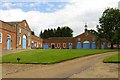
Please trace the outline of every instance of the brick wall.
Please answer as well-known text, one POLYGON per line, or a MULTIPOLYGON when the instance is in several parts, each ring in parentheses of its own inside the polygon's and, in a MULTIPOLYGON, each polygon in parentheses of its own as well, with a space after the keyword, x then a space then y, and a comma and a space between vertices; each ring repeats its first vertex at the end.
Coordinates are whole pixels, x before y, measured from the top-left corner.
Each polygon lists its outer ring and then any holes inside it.
POLYGON ((34 48, 42 48, 42 39, 37 36, 33 35, 31 35, 31 47, 33 42, 34 44, 34 48))
POLYGON ((58 48, 57 44, 60 44, 60 48, 63 49, 64 48, 63 45, 65 42, 66 46, 66 50, 69 46, 69 43, 72 43, 74 47, 73 41, 74 43, 74 39, 71 37, 63 37, 65 38, 61 37, 56 38, 58 37, 54 38, 43 39, 43 46, 46 42, 49 46, 49 48, 52 48, 52 44, 56 45, 53 47, 58 48))
MULTIPOLYGON (((63 43, 67 44, 66 45, 66 49, 70 48, 69 47, 69 43, 72 43, 72 48, 75 49, 76 49, 78 41, 79 42, 81 42, 82 46, 83 49, 85 47, 83 45, 85 41, 88 41, 90 44, 90 48, 92 48, 92 43, 95 42, 95 36, 93 34, 89 33, 83 33, 75 37, 68 37, 70 38, 66 37, 63 37, 59 38, 61 37, 56 38, 58 37, 54 38, 54 37, 46 39, 43 39, 43 44, 48 44, 49 48, 52 48, 52 44, 54 44, 55 48, 57 48, 57 44, 61 44, 60 45, 63 50, 63 43)), ((108 41, 104 40, 104 46, 105 44, 104 48, 107 48, 107 42, 108 41)), ((99 43, 98 42, 96 47, 98 48, 101 48, 101 44, 99 43)))
POLYGON ((16 33, 12 32, 2 29, 0 29, 0 32, 2 32, 2 44, 0 44, 0 47, 3 51, 7 49, 7 37, 10 36, 11 38, 11 42, 10 40, 11 44, 11 49, 15 50, 16 48, 16 33))

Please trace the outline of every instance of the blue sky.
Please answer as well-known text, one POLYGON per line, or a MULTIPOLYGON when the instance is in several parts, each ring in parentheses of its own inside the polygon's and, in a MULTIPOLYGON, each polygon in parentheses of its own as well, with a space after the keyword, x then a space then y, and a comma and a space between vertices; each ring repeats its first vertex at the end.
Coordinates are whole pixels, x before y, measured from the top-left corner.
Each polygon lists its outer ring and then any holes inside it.
POLYGON ((64 6, 69 2, 2 2, 0 6, 2 10, 16 9, 19 8, 26 12, 31 11, 38 11, 46 13, 47 12, 53 12, 61 9, 65 7, 64 6))
POLYGON ((118 3, 120 0, 0 0, 0 20, 12 22, 10 21, 18 21, 27 20, 28 24, 32 31, 34 31, 36 35, 39 35, 40 31, 45 29, 52 28, 57 28, 58 26, 62 27, 63 26, 68 26, 73 29, 74 33, 72 34, 75 36, 81 34, 83 31, 84 33, 84 26, 86 22, 88 26, 88 29, 96 29, 96 25, 99 25, 99 19, 101 16, 104 10, 108 8, 109 7, 117 8, 118 7, 118 3))

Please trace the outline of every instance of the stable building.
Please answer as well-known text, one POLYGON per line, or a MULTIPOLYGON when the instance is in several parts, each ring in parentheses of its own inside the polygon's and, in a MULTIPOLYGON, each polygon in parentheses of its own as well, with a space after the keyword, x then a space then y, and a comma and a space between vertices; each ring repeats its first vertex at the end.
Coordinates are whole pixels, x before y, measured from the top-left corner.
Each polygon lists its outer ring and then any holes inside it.
POLYGON ((72 46, 75 46, 71 43, 74 42, 74 38, 70 37, 50 37, 52 38, 44 39, 43 40, 43 48, 46 49, 50 49, 48 48, 53 49, 72 49, 72 46))
POLYGON ((46 39, 43 40, 43 48, 46 49, 93 49, 102 48, 100 49, 108 48, 107 44, 108 46, 108 44, 106 40, 103 41, 105 42, 99 43, 100 42, 96 43, 95 39, 96 41, 96 39, 95 35, 87 31, 87 25, 85 25, 85 32, 75 37, 53 37, 46 39))
POLYGON ((0 20, 0 25, 1 23, 0 28, 0 50, 1 52, 10 50, 25 49, 31 49, 32 47, 37 48, 42 48, 42 39, 36 36, 37 35, 32 35, 31 33, 31 29, 30 29, 28 24, 27 24, 26 20, 21 21, 17 22, 5 22, 0 20))
POLYGON ((95 35, 87 31, 87 25, 85 25, 85 32, 77 36, 73 37, 51 37, 47 39, 43 39, 38 37, 38 36, 32 34, 31 32, 32 32, 26 20, 14 22, 5 22, 0 20, 0 52, 8 51, 10 50, 27 49, 41 48, 46 49, 93 49, 100 48, 105 49, 103 48, 108 48, 108 42, 104 39, 102 43, 97 42, 95 41, 96 39, 95 35))

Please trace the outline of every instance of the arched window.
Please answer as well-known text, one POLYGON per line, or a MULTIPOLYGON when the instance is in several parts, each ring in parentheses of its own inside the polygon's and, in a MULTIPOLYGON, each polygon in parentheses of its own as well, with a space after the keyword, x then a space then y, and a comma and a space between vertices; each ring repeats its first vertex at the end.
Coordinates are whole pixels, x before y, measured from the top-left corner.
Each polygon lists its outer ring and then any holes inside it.
POLYGON ((66 43, 63 43, 63 48, 66 48, 66 43))
POLYGON ((60 43, 57 43, 57 48, 60 48, 60 43))

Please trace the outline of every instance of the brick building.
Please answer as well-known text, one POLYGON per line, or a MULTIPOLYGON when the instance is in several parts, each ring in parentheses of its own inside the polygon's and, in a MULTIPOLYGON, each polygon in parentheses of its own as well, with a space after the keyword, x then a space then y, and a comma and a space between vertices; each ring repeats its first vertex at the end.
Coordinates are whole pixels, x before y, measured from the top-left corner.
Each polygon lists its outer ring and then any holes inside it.
POLYGON ((50 37, 52 38, 44 39, 43 40, 43 45, 44 43, 43 48, 48 49, 48 48, 55 49, 67 49, 72 48, 72 44, 73 46, 72 42, 74 42, 74 38, 70 37, 50 37))
MULTIPOLYGON (((101 43, 96 43, 95 40, 95 36, 92 34, 87 32, 87 28, 85 28, 85 32, 77 36, 73 37, 53 37, 46 39, 42 39, 35 35, 32 35, 31 33, 31 29, 30 29, 28 24, 27 24, 26 20, 25 20, 18 22, 5 22, 0 20, 0 52, 5 51, 11 50, 24 49, 40 48, 47 49, 83 49, 81 48, 86 49, 91 49, 102 48, 106 48, 108 47, 108 43, 104 40, 105 41, 100 44, 101 43)), ((87 27, 86 25, 85 27, 87 27)))
POLYGON ((94 35, 91 33, 87 31, 87 25, 85 25, 85 32, 75 37, 53 37, 46 39, 43 40, 43 48, 46 49, 50 48, 51 49, 83 49, 81 48, 86 49, 93 49, 100 48, 105 49, 103 48, 108 48, 107 44, 108 46, 108 44, 106 40, 102 40, 104 41, 100 44, 99 42, 97 43, 96 44, 95 37, 96 39, 95 35, 94 35))
POLYGON ((31 49, 32 47, 37 48, 42 48, 42 39, 36 36, 31 34, 31 29, 30 29, 28 24, 27 24, 26 20, 25 20, 18 22, 5 22, 0 20, 0 51, 10 50, 23 49, 31 49))
POLYGON ((83 49, 81 48, 86 49, 92 49, 100 48, 104 49, 102 48, 107 48, 107 42, 106 41, 100 44, 101 43, 96 43, 95 40, 95 36, 94 35, 90 33, 85 32, 75 37, 53 37, 46 39, 43 40, 43 48, 46 49, 50 48, 51 49, 83 49))

